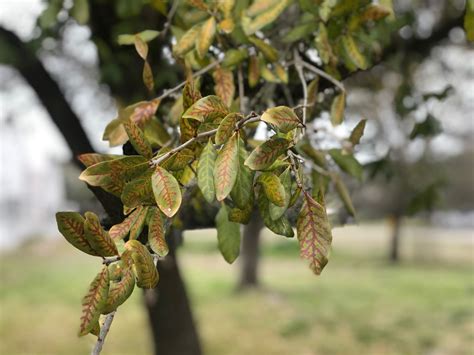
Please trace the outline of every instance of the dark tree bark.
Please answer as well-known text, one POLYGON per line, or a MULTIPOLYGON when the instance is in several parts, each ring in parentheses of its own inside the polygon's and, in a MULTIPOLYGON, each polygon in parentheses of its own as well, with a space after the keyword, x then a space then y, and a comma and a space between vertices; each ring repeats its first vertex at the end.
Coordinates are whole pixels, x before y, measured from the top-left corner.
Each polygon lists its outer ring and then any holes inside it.
POLYGON ((402 215, 395 214, 390 217, 391 234, 390 241, 390 247, 389 260, 393 263, 398 263, 400 260, 400 237, 401 233, 402 215))
MULTIPOLYGON (((94 150, 81 124, 79 119, 70 106, 56 81, 52 78, 34 52, 13 33, 0 27, 0 46, 1 50, 8 51, 8 55, 3 54, 0 59, 16 68, 35 92, 37 96, 64 138, 66 143, 75 158, 78 154, 93 152, 94 150)), ((75 164, 82 168, 81 163, 74 159, 75 164)))
MULTIPOLYGON (((202 352, 194 320, 192 314, 189 300, 184 283, 182 279, 174 250, 174 247, 170 247, 170 252, 165 259, 158 261, 157 267, 160 278, 157 288, 150 290, 144 292, 145 303, 150 323, 154 346, 155 355, 200 355, 202 352)), ((181 231, 173 230, 169 239, 171 246, 173 242, 181 237, 181 231)))
POLYGON ((263 227, 263 223, 260 217, 255 210, 250 221, 243 229, 243 237, 240 258, 240 268, 241 266, 238 288, 241 289, 256 287, 260 285, 258 274, 260 247, 260 240, 261 230, 263 227))

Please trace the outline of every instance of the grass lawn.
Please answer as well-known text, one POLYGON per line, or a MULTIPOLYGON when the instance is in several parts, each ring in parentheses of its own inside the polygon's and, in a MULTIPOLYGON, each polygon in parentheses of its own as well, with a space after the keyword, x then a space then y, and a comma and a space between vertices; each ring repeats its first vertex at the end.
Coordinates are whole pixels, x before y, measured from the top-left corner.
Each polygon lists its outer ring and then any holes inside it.
MULTIPOLYGON (((265 234, 261 272, 263 286, 261 290, 243 293, 235 293, 238 265, 228 266, 216 251, 215 233, 211 230, 187 234, 185 246, 180 250, 180 261, 192 300, 206 355, 262 354, 474 354, 474 290, 472 237, 466 245, 458 241, 467 239, 453 234, 452 240, 444 238, 440 247, 433 247, 432 239, 423 247, 423 235, 433 235, 434 230, 418 230, 413 225, 406 234, 403 250, 409 261, 399 266, 389 265, 384 259, 386 241, 384 226, 377 225, 335 230, 335 246, 331 260, 321 277, 312 276, 304 261, 299 259, 296 241, 265 234), (414 242, 410 235, 421 236, 414 242)), ((76 338, 81 299, 89 283, 101 266, 99 261, 77 252, 60 240, 35 243, 1 256, 0 331, 0 354, 87 354, 95 339, 91 336, 76 338)), ((142 309, 140 292, 135 290, 131 300, 119 309, 104 349, 104 354, 148 354, 152 352, 145 314, 142 309)))

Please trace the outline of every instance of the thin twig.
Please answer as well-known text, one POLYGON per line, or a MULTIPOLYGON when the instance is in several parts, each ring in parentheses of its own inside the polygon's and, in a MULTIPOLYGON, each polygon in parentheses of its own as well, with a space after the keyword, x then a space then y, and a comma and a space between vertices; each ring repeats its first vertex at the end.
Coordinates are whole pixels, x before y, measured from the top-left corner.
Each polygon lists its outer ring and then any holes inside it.
POLYGON ((97 341, 91 353, 91 355, 99 355, 101 351, 105 341, 105 339, 108 333, 115 315, 116 311, 114 311, 108 314, 107 313, 104 323, 101 328, 100 331, 97 341))
MULTIPOLYGON (((209 131, 201 133, 192 138, 178 146, 174 148, 168 152, 150 161, 150 166, 156 166, 158 165, 171 156, 182 150, 196 141, 200 140, 200 139, 212 136, 217 133, 217 128, 209 131)), ((239 129, 245 124, 259 121, 261 117, 255 114, 257 113, 251 113, 251 114, 243 118, 237 123, 236 127, 239 129)))
MULTIPOLYGON (((214 61, 205 67, 196 72, 192 74, 192 78, 195 78, 200 76, 206 73, 211 70, 222 62, 223 59, 219 59, 214 61)), ((156 100, 161 100, 182 88, 186 83, 186 81, 184 81, 172 88, 164 91, 161 95, 156 98, 156 100)))
POLYGON ((173 4, 167 16, 167 20, 161 33, 160 34, 161 37, 164 38, 171 27, 171 23, 174 15, 177 10, 180 0, 174 0, 173 3, 173 4))
POLYGON ((246 106, 244 100, 245 99, 244 86, 243 78, 242 67, 240 64, 238 70, 237 76, 238 74, 238 86, 239 96, 240 112, 243 114, 247 113, 246 112, 246 106))
POLYGON ((310 64, 304 61, 301 61, 301 64, 309 70, 322 77, 326 79, 332 83, 336 86, 343 92, 345 93, 346 91, 342 83, 333 77, 322 70, 313 65, 310 64))
POLYGON ((303 64, 300 56, 296 48, 294 51, 294 60, 295 68, 297 72, 301 82, 303 91, 303 116, 302 121, 303 119, 303 127, 301 130, 301 136, 303 136, 305 132, 306 119, 307 109, 306 109, 308 101, 308 89, 306 81, 304 76, 303 69, 303 64))

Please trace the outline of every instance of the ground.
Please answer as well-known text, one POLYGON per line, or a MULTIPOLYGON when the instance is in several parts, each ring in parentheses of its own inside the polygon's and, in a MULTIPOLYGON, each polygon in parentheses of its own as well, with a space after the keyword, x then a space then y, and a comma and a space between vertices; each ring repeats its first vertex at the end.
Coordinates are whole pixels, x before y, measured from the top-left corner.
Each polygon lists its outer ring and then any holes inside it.
MULTIPOLYGON (((404 261, 400 266, 391 265, 385 260, 388 230, 383 224, 335 229, 334 251, 329 264, 321 277, 315 277, 298 256, 296 241, 265 233, 262 274, 263 286, 262 290, 243 293, 235 293, 238 265, 228 266, 216 251, 215 231, 201 231, 188 234, 179 257, 192 300, 205 352, 210 355, 276 354, 474 354, 474 306, 473 245, 472 233, 468 231, 434 229, 412 225, 404 229, 403 251, 404 261)), ((87 354, 95 339, 91 336, 76 338, 81 298, 88 284, 100 267, 100 261, 75 251, 58 237, 55 241, 33 242, 16 251, 1 255, 0 331, 0 354, 87 354)), ((131 300, 119 309, 104 348, 104 354, 151 354, 151 346, 140 292, 136 289, 131 300)))

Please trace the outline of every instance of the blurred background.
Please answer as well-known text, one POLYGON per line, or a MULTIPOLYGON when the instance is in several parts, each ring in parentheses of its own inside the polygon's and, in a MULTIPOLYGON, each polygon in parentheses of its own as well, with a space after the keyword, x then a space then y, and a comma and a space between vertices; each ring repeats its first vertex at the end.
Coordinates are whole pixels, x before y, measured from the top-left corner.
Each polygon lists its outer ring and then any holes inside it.
MULTIPOLYGON (((336 198, 327 201, 335 229, 331 261, 321 276, 316 278, 299 258, 298 244, 262 229, 259 264, 251 281, 260 287, 237 293, 244 280, 242 264, 227 265, 218 252, 215 230, 187 231, 178 254, 205 354, 474 354, 474 48, 467 43, 463 29, 464 1, 392 1, 400 21, 396 39, 380 64, 345 81, 349 93, 347 123, 333 131, 324 120, 317 129, 344 137, 361 117, 368 119, 365 135, 356 156, 364 166, 364 181, 347 181, 358 215, 357 221, 348 220, 336 198)), ((80 172, 72 158, 78 151, 122 152, 100 140, 105 125, 116 116, 119 104, 141 99, 140 66, 132 49, 123 49, 110 40, 115 34, 133 32, 139 15, 131 18, 120 17, 120 11, 134 14, 134 1, 116 1, 117 13, 107 13, 108 1, 89 2, 88 25, 81 25, 81 15, 69 16, 74 1, 0 0, 0 354, 81 354, 89 351, 94 337, 76 338, 81 298, 97 267, 90 259, 68 245, 57 231, 54 215, 58 210, 101 211, 91 192, 77 178, 80 172)), ((106 344, 107 354, 152 354, 152 341, 141 293, 136 291, 129 302, 120 308, 106 344)), ((169 87, 177 73, 163 69, 159 87, 169 87)))

